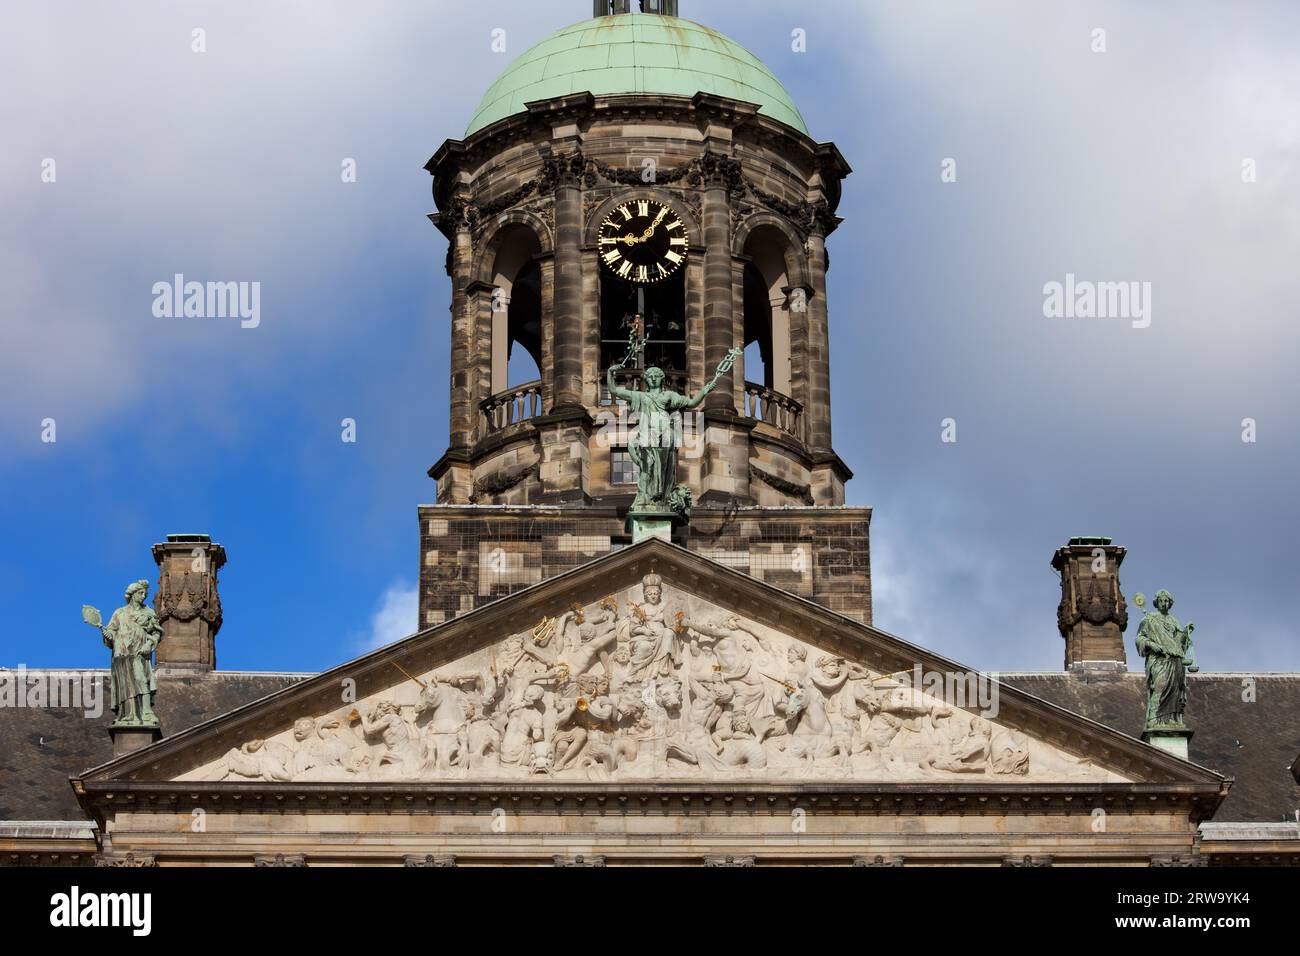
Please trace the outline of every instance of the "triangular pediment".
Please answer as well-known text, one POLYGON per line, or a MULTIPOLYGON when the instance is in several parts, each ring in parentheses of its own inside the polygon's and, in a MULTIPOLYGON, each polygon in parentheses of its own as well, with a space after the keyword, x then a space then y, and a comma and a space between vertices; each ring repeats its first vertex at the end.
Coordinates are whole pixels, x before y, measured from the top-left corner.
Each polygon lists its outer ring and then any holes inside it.
POLYGON ((675 546, 652 540, 598 560, 362 657, 85 774, 82 781, 184 782, 199 785, 426 785, 498 782, 520 785, 790 783, 984 785, 1222 784, 1222 777, 903 641, 675 546))

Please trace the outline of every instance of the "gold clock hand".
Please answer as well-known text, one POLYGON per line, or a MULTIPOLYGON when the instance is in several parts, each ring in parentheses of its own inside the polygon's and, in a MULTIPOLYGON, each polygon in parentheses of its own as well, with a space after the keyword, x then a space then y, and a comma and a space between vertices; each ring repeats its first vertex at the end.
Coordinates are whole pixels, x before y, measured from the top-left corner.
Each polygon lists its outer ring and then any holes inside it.
POLYGON ((661 210, 657 217, 645 231, 642 235, 641 240, 646 241, 651 237, 667 213, 666 207, 661 210))

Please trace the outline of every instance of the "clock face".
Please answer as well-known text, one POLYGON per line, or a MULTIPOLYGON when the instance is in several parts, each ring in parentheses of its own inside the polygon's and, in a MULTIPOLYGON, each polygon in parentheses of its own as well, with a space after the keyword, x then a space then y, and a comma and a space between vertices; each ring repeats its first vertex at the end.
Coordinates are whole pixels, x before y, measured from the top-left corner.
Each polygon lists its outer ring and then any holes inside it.
POLYGON ((672 275, 686 260, 689 242, 685 225, 669 206, 655 200, 639 199, 625 202, 616 207, 601 224, 598 242, 601 261, 615 275, 629 282, 647 284, 660 281, 672 275))

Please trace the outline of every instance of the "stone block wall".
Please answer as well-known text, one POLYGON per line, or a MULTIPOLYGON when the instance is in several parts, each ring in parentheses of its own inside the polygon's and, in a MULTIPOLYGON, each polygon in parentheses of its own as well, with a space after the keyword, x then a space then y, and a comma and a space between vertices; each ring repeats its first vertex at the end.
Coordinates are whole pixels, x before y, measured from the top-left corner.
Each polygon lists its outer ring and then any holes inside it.
MULTIPOLYGON (((622 510, 611 505, 586 507, 424 505, 419 510, 421 550, 420 593, 420 628, 430 627, 628 545, 632 539, 625 531, 622 510)), ((697 508, 689 527, 678 529, 673 542, 718 562, 865 623, 871 623, 869 508, 697 508)))

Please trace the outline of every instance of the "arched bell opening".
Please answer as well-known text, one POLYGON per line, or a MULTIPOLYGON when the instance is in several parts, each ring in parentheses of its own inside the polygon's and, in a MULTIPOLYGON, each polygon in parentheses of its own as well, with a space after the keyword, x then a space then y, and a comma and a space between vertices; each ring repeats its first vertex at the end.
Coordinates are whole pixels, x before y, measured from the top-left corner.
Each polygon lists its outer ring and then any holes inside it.
MULTIPOLYGON (((679 270, 661 281, 648 284, 630 283, 602 269, 600 283, 601 371, 627 358, 630 334, 637 317, 641 318, 645 343, 616 377, 623 386, 638 389, 645 368, 657 367, 664 371, 666 385, 679 391, 686 388, 687 330, 685 303, 685 270, 679 270)), ((610 400, 602 373, 600 395, 602 404, 608 404, 610 400)))
POLYGON ((495 252, 491 259, 491 329, 484 395, 481 405, 483 430, 487 433, 542 414, 542 278, 537 257, 542 250, 537 234, 527 223, 514 223, 506 226, 492 238, 495 252))
POLYGON ((790 264, 793 251, 789 234, 774 226, 761 223, 750 231, 744 242, 743 253, 747 259, 744 271, 743 299, 744 319, 744 415, 772 424, 798 438, 802 438, 802 406, 794 397, 793 309, 797 307, 797 296, 791 296, 790 264))

